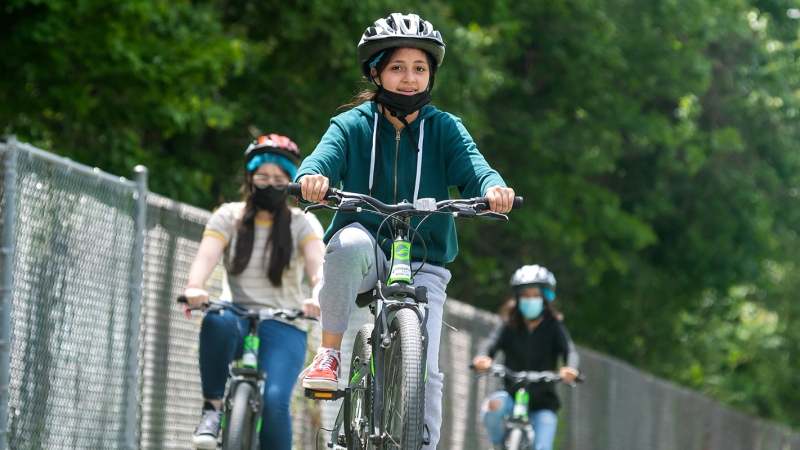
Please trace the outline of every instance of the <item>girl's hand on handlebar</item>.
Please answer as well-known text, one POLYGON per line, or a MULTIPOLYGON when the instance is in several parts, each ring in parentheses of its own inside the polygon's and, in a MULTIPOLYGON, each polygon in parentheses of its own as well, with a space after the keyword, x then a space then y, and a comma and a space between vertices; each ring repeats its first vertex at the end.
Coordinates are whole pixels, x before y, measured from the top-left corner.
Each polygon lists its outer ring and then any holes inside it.
POLYGON ((329 186, 329 179, 322 175, 317 174, 313 175, 304 175, 298 182, 302 187, 302 198, 308 201, 322 204, 327 203, 324 199, 325 194, 327 193, 329 186))
POLYGON ((488 356, 476 356, 473 360, 473 365, 476 371, 484 371, 488 370, 491 366, 492 362, 492 358, 488 356))
POLYGON ((513 189, 499 186, 493 186, 486 191, 485 197, 488 198, 490 210, 494 212, 505 214, 511 211, 515 196, 515 193, 513 189))
POLYGON ((205 289, 194 287, 187 287, 184 291, 184 297, 186 298, 187 302, 184 307, 184 312, 186 316, 190 318, 192 316, 187 308, 204 308, 209 302, 210 295, 205 289))
POLYGON ((575 381, 579 374, 578 370, 570 367, 565 367, 560 368, 559 374, 563 382, 571 384, 575 383, 575 381))
POLYGON ((320 307, 318 301, 312 298, 304 299, 301 309, 305 317, 320 317, 320 307))

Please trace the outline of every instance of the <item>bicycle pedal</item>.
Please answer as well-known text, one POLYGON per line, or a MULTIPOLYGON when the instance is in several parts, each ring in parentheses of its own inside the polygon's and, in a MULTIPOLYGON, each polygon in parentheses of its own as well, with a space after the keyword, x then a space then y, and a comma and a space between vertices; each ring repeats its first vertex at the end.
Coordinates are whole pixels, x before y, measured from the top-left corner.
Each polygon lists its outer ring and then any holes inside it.
POLYGON ((323 391, 306 388, 304 393, 305 397, 314 400, 337 400, 345 396, 344 390, 330 391, 323 391))

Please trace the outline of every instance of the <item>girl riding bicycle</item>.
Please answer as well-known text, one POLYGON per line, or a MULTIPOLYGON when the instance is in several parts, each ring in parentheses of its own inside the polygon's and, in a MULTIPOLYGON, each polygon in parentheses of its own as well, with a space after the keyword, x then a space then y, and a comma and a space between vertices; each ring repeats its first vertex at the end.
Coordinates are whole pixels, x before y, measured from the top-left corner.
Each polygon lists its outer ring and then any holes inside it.
MULTIPOLYGON (((430 23, 413 14, 395 13, 366 29, 357 48, 362 74, 377 87, 357 95, 349 110, 333 118, 330 127, 315 150, 301 165, 296 179, 302 186, 302 198, 319 203, 329 187, 341 183, 346 191, 368 194, 388 203, 397 203, 405 199, 412 203, 421 198, 448 199, 450 186, 458 187, 462 197, 487 196, 492 212, 510 212, 515 193, 487 163, 459 119, 430 105, 434 78, 446 51, 441 35, 430 23)), ((357 294, 371 289, 388 264, 386 256, 393 242, 386 226, 377 234, 382 217, 365 213, 337 214, 325 235, 327 246, 320 293, 322 344, 314 361, 303 373, 303 387, 320 390, 337 390, 340 367, 340 347, 357 294), (376 239, 383 252, 375 253, 373 245, 376 239)), ((454 261, 458 248, 453 216, 438 215, 430 217, 420 225, 418 218, 411 221, 418 231, 412 249, 412 270, 420 269, 423 254, 422 241, 427 249, 427 260, 415 277, 415 285, 427 286, 431 319, 427 323, 428 339, 425 419, 430 435, 430 444, 423 448, 435 448, 439 439, 443 377, 437 366, 445 290, 451 276, 444 264, 454 261)))
MULTIPOLYGON (((301 284, 305 273, 316 295, 323 256, 322 227, 315 217, 287 204, 286 186, 295 176, 300 157, 298 147, 286 137, 273 134, 260 137, 249 146, 244 155, 246 182, 242 188, 245 198, 243 202, 223 204, 214 212, 207 225, 197 254, 190 268, 188 282, 184 294, 190 307, 204 306, 210 299, 203 286, 223 254, 229 289, 221 298, 243 309, 276 308, 301 308, 306 316, 318 316, 319 304, 302 293, 301 284)), ((259 331, 260 338, 259 355, 260 367, 268 374, 264 388, 264 405, 260 435, 261 449, 291 450, 292 430, 289 408, 292 389, 305 361, 306 349, 306 331, 295 322, 283 322, 277 319, 261 321, 259 331)), ((235 355, 242 353, 243 337, 248 333, 245 319, 237 319, 231 314, 207 314, 202 321, 199 352, 202 389, 205 400, 200 424, 194 433, 193 442, 197 449, 216 449, 221 419, 221 409, 230 363, 235 355)))
MULTIPOLYGON (((512 277, 510 283, 515 295, 513 305, 501 324, 493 331, 473 361, 476 371, 488 370, 497 351, 505 353, 505 366, 514 371, 556 371, 559 356, 564 357, 565 365, 558 371, 564 382, 573 383, 578 375, 579 358, 566 329, 559 319, 560 315, 552 305, 555 295, 556 279, 546 268, 536 265, 526 265, 517 270, 512 277)), ((535 433, 534 450, 552 450, 557 424, 557 413, 560 403, 553 384, 548 382, 529 385, 529 413, 535 433)), ((491 443, 499 449, 504 448, 504 421, 510 414, 514 404, 513 396, 517 388, 506 381, 505 390, 493 393, 487 397, 482 408, 483 420, 491 443)))

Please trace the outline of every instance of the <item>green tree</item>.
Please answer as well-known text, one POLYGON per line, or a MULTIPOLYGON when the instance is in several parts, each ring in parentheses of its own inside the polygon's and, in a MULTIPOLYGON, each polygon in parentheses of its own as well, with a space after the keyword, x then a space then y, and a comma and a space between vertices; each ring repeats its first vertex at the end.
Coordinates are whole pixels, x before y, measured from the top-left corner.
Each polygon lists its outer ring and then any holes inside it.
POLYGON ((175 157, 176 135, 201 136, 207 130, 230 126, 233 116, 219 92, 242 59, 242 42, 226 34, 213 5, 183 1, 149 0, 125 1, 10 0, 0 18, 4 36, 0 47, 0 120, 6 133, 16 133, 21 138, 84 163, 98 166, 113 173, 128 174, 135 164, 144 163, 162 174, 154 176, 151 185, 154 190, 195 202, 207 199, 211 180, 200 157, 190 161, 175 157))

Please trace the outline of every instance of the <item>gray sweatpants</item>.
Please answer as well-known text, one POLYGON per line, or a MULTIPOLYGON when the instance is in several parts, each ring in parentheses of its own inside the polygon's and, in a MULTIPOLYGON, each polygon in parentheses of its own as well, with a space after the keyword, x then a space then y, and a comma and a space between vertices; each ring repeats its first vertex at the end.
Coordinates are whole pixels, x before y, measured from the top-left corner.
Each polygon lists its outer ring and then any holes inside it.
MULTIPOLYGON (((360 224, 351 224, 338 231, 331 239, 326 249, 320 293, 321 325, 325 331, 335 334, 343 333, 347 328, 350 315, 354 308, 357 294, 371 290, 377 283, 377 267, 374 248, 374 240, 370 233, 360 224)), ((427 329, 429 337, 427 359, 428 367, 426 389, 425 422, 429 427, 431 442, 424 450, 434 450, 439 440, 442 417, 442 398, 443 374, 439 372, 438 360, 443 311, 443 305, 446 298, 445 289, 452 275, 447 269, 426 263, 414 279, 415 285, 424 285, 428 288, 429 314, 427 329)), ((381 274, 387 273, 389 263, 382 251, 378 251, 378 262, 381 266, 381 274)), ((419 268, 419 263, 412 263, 412 270, 419 268)))

